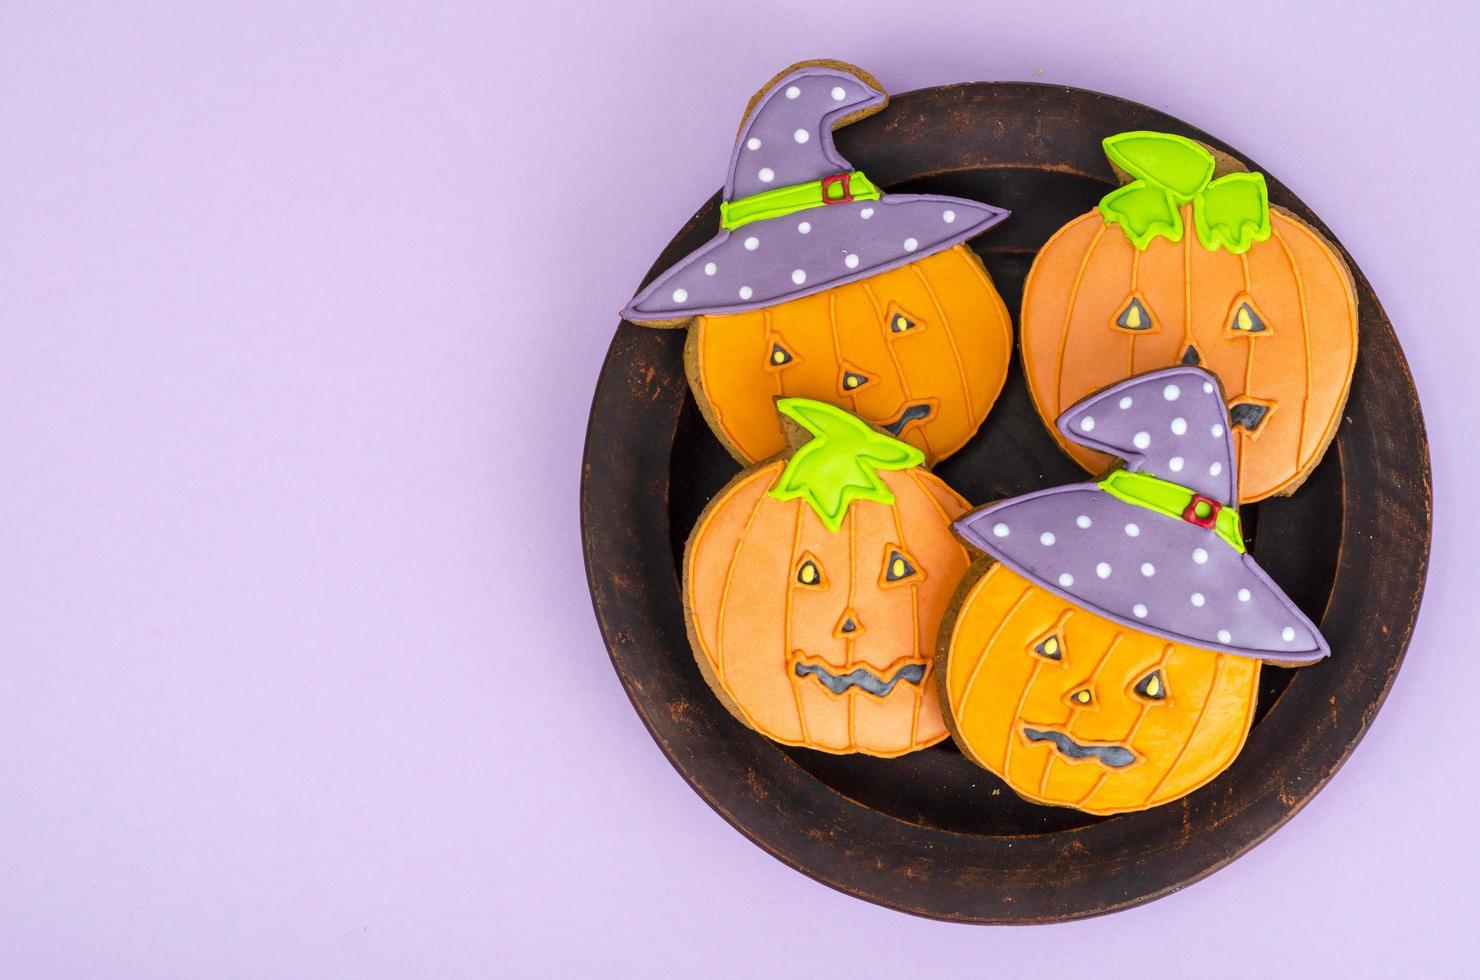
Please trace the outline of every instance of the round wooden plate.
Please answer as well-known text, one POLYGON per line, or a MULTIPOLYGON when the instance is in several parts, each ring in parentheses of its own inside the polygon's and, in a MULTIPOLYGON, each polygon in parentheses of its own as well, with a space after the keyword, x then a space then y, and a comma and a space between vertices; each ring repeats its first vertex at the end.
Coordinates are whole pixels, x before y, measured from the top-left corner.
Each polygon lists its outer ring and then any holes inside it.
MULTIPOLYGON (((739 469, 707 429, 687 389, 682 362, 683 331, 619 325, 597 385, 587 436, 582 487, 582 526, 589 584, 598 620, 620 680, 658 745, 693 788, 743 834, 787 864, 830 886, 885 906, 942 919, 984 923, 1057 921, 1109 912, 1163 896, 1223 866, 1279 828, 1332 777, 1365 732, 1392 684, 1410 639, 1425 579, 1432 518, 1427 442, 1415 389, 1394 332, 1366 278, 1347 254, 1360 298, 1360 353, 1344 422, 1322 464, 1294 496, 1243 508, 1259 563, 1321 627, 1335 653, 1328 661, 1296 671, 1265 667, 1258 714, 1242 754, 1223 775, 1184 799, 1144 812, 1105 818, 1028 803, 946 744, 892 761, 779 747, 736 722, 705 685, 686 640, 678 572, 684 541, 703 505, 739 469)), ((977 83, 898 95, 884 112, 837 131, 844 156, 891 191, 953 194, 1009 207, 1012 219, 972 243, 1014 312, 1033 256, 1055 229, 1092 207, 1116 182, 1099 144, 1104 135, 1135 129, 1170 131, 1204 141, 1269 174, 1222 142, 1154 109, 1088 91, 1019 83, 977 83)), ((1017 359, 1005 389, 978 437, 936 471, 974 504, 1085 478, 1057 448, 1031 406, 1017 359)), ((717 194, 690 220, 658 260, 648 278, 706 241, 718 228, 717 194)), ((1335 239, 1302 202, 1270 176, 1270 198, 1335 239)))

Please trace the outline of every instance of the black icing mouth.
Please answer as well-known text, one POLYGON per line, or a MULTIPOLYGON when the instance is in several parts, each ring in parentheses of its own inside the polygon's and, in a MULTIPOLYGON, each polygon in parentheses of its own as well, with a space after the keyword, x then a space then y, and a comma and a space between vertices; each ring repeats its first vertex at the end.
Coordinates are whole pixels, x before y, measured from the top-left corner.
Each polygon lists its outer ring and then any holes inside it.
POLYGON ((1121 746, 1113 745, 1081 745, 1062 733, 1054 730, 1043 730, 1025 727, 1022 732, 1031 741, 1049 741, 1054 745, 1060 754, 1072 759, 1094 758, 1103 764, 1112 768, 1122 768, 1135 761, 1135 756, 1131 751, 1121 746))
POLYGON ((794 669, 796 676, 806 678, 809 674, 836 696, 856 686, 869 694, 881 698, 887 696, 900 681, 919 686, 922 681, 926 670, 924 662, 913 662, 902 665, 886 680, 866 667, 858 667, 844 674, 835 674, 819 664, 796 662, 794 669))
POLYGON ((907 405, 894 421, 884 424, 883 428, 897 438, 908 426, 917 423, 922 423, 933 415, 934 407, 930 403, 921 402, 907 405))
POLYGON ((1236 402, 1230 406, 1229 411, 1230 423, 1232 427, 1242 427, 1251 432, 1257 430, 1267 416, 1269 409, 1267 405, 1251 402, 1236 402))

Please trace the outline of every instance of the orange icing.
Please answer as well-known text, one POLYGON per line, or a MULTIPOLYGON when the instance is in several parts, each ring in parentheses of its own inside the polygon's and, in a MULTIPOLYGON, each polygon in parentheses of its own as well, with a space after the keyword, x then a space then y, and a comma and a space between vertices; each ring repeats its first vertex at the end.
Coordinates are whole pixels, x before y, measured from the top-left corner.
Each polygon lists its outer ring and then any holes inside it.
POLYGON ((779 742, 831 752, 893 757, 934 744, 946 736, 934 682, 932 657, 939 624, 970 558, 950 532, 950 523, 968 509, 966 502, 934 475, 920 469, 878 472, 895 499, 893 506, 862 499, 850 505, 838 532, 830 532, 802 499, 778 500, 768 494, 786 464, 779 460, 742 473, 707 508, 690 536, 684 563, 684 589, 690 636, 700 670, 733 714, 755 730, 779 742), (861 667, 883 682, 910 666, 921 678, 917 684, 900 679, 882 697, 855 686, 836 695, 802 667, 841 676, 861 667), (904 560, 889 581, 893 558, 904 560))
POLYGON ((747 463, 769 458, 785 448, 772 401, 779 396, 799 396, 835 404, 876 425, 887 428, 911 404, 929 405, 931 416, 904 426, 898 437, 925 452, 929 464, 954 453, 978 430, 1004 384, 1012 344, 1010 315, 985 271, 966 245, 957 245, 905 266, 758 311, 694 318, 689 339, 690 380, 706 417, 729 450, 747 463), (899 332, 890 326, 900 314, 913 326, 899 332), (778 365, 772 355, 778 344, 790 359, 778 365))
POLYGON ((964 753, 1030 800, 1103 814, 1140 810, 1184 796, 1210 781, 1233 761, 1243 744, 1255 710, 1260 661, 1177 644, 1115 624, 1038 587, 1001 564, 993 564, 969 590, 950 629, 943 686, 955 739, 964 753), (1063 733, 1077 745, 1129 752, 1135 758, 1126 765, 1112 766, 1096 758, 1072 758, 1046 737, 1029 738, 1028 731, 1063 733))
POLYGON ((1202 366, 1218 375, 1230 404, 1248 402, 1263 406, 1267 413, 1255 431, 1235 425, 1242 503, 1292 491, 1315 467, 1338 426, 1354 369, 1357 345, 1357 304, 1349 273, 1334 249, 1303 223, 1271 209, 1272 236, 1240 255, 1204 249, 1192 232, 1192 207, 1181 209, 1187 232, 1177 244, 1159 236, 1138 252, 1118 226, 1109 226, 1095 210, 1061 228, 1039 253, 1026 281, 1021 320, 1023 360, 1034 403, 1064 450, 1092 473, 1109 468, 1110 458, 1064 440, 1052 424, 1062 410, 1094 392, 1131 376, 1180 363, 1189 344, 1196 347, 1202 366), (1148 329, 1126 330, 1115 323, 1132 299, 1139 299, 1152 321, 1148 329), (1254 334, 1231 329, 1241 303, 1247 300, 1266 328, 1254 334))

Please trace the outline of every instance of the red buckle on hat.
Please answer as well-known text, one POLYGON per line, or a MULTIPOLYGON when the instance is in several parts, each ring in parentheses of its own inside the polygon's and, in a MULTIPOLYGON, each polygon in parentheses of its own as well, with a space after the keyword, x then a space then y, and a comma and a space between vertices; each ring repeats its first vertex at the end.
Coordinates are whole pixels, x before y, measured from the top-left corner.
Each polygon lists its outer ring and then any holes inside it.
POLYGON ((1191 500, 1181 516, 1184 521, 1201 527, 1210 529, 1215 528, 1218 516, 1223 506, 1220 502, 1194 492, 1191 500), (1198 508, 1200 504, 1207 504, 1209 509, 1207 515, 1199 515, 1198 508))
POLYGON ((821 197, 823 205, 831 205, 850 202, 854 199, 850 187, 851 173, 843 172, 824 177, 821 182, 821 197), (830 187, 841 184, 841 196, 835 197, 830 197, 830 187))

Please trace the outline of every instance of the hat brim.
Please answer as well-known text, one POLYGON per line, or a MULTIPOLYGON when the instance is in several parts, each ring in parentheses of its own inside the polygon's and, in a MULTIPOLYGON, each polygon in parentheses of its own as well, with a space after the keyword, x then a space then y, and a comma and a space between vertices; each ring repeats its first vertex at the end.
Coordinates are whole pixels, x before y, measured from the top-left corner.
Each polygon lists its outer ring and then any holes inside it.
POLYGON ((978 235, 1007 218, 1009 211, 977 202, 947 196, 886 194, 875 200, 859 200, 812 208, 781 217, 751 222, 733 231, 726 230, 661 274, 636 295, 620 315, 636 323, 671 322, 697 316, 747 312, 807 296, 909 264, 978 235))
POLYGON ((1329 646, 1314 625, 1246 553, 1239 553, 1211 530, 1120 501, 1091 482, 1052 488, 977 509, 954 524, 960 537, 1046 590, 1114 622, 1179 643, 1223 653, 1280 663, 1305 664, 1329 656, 1329 646))

